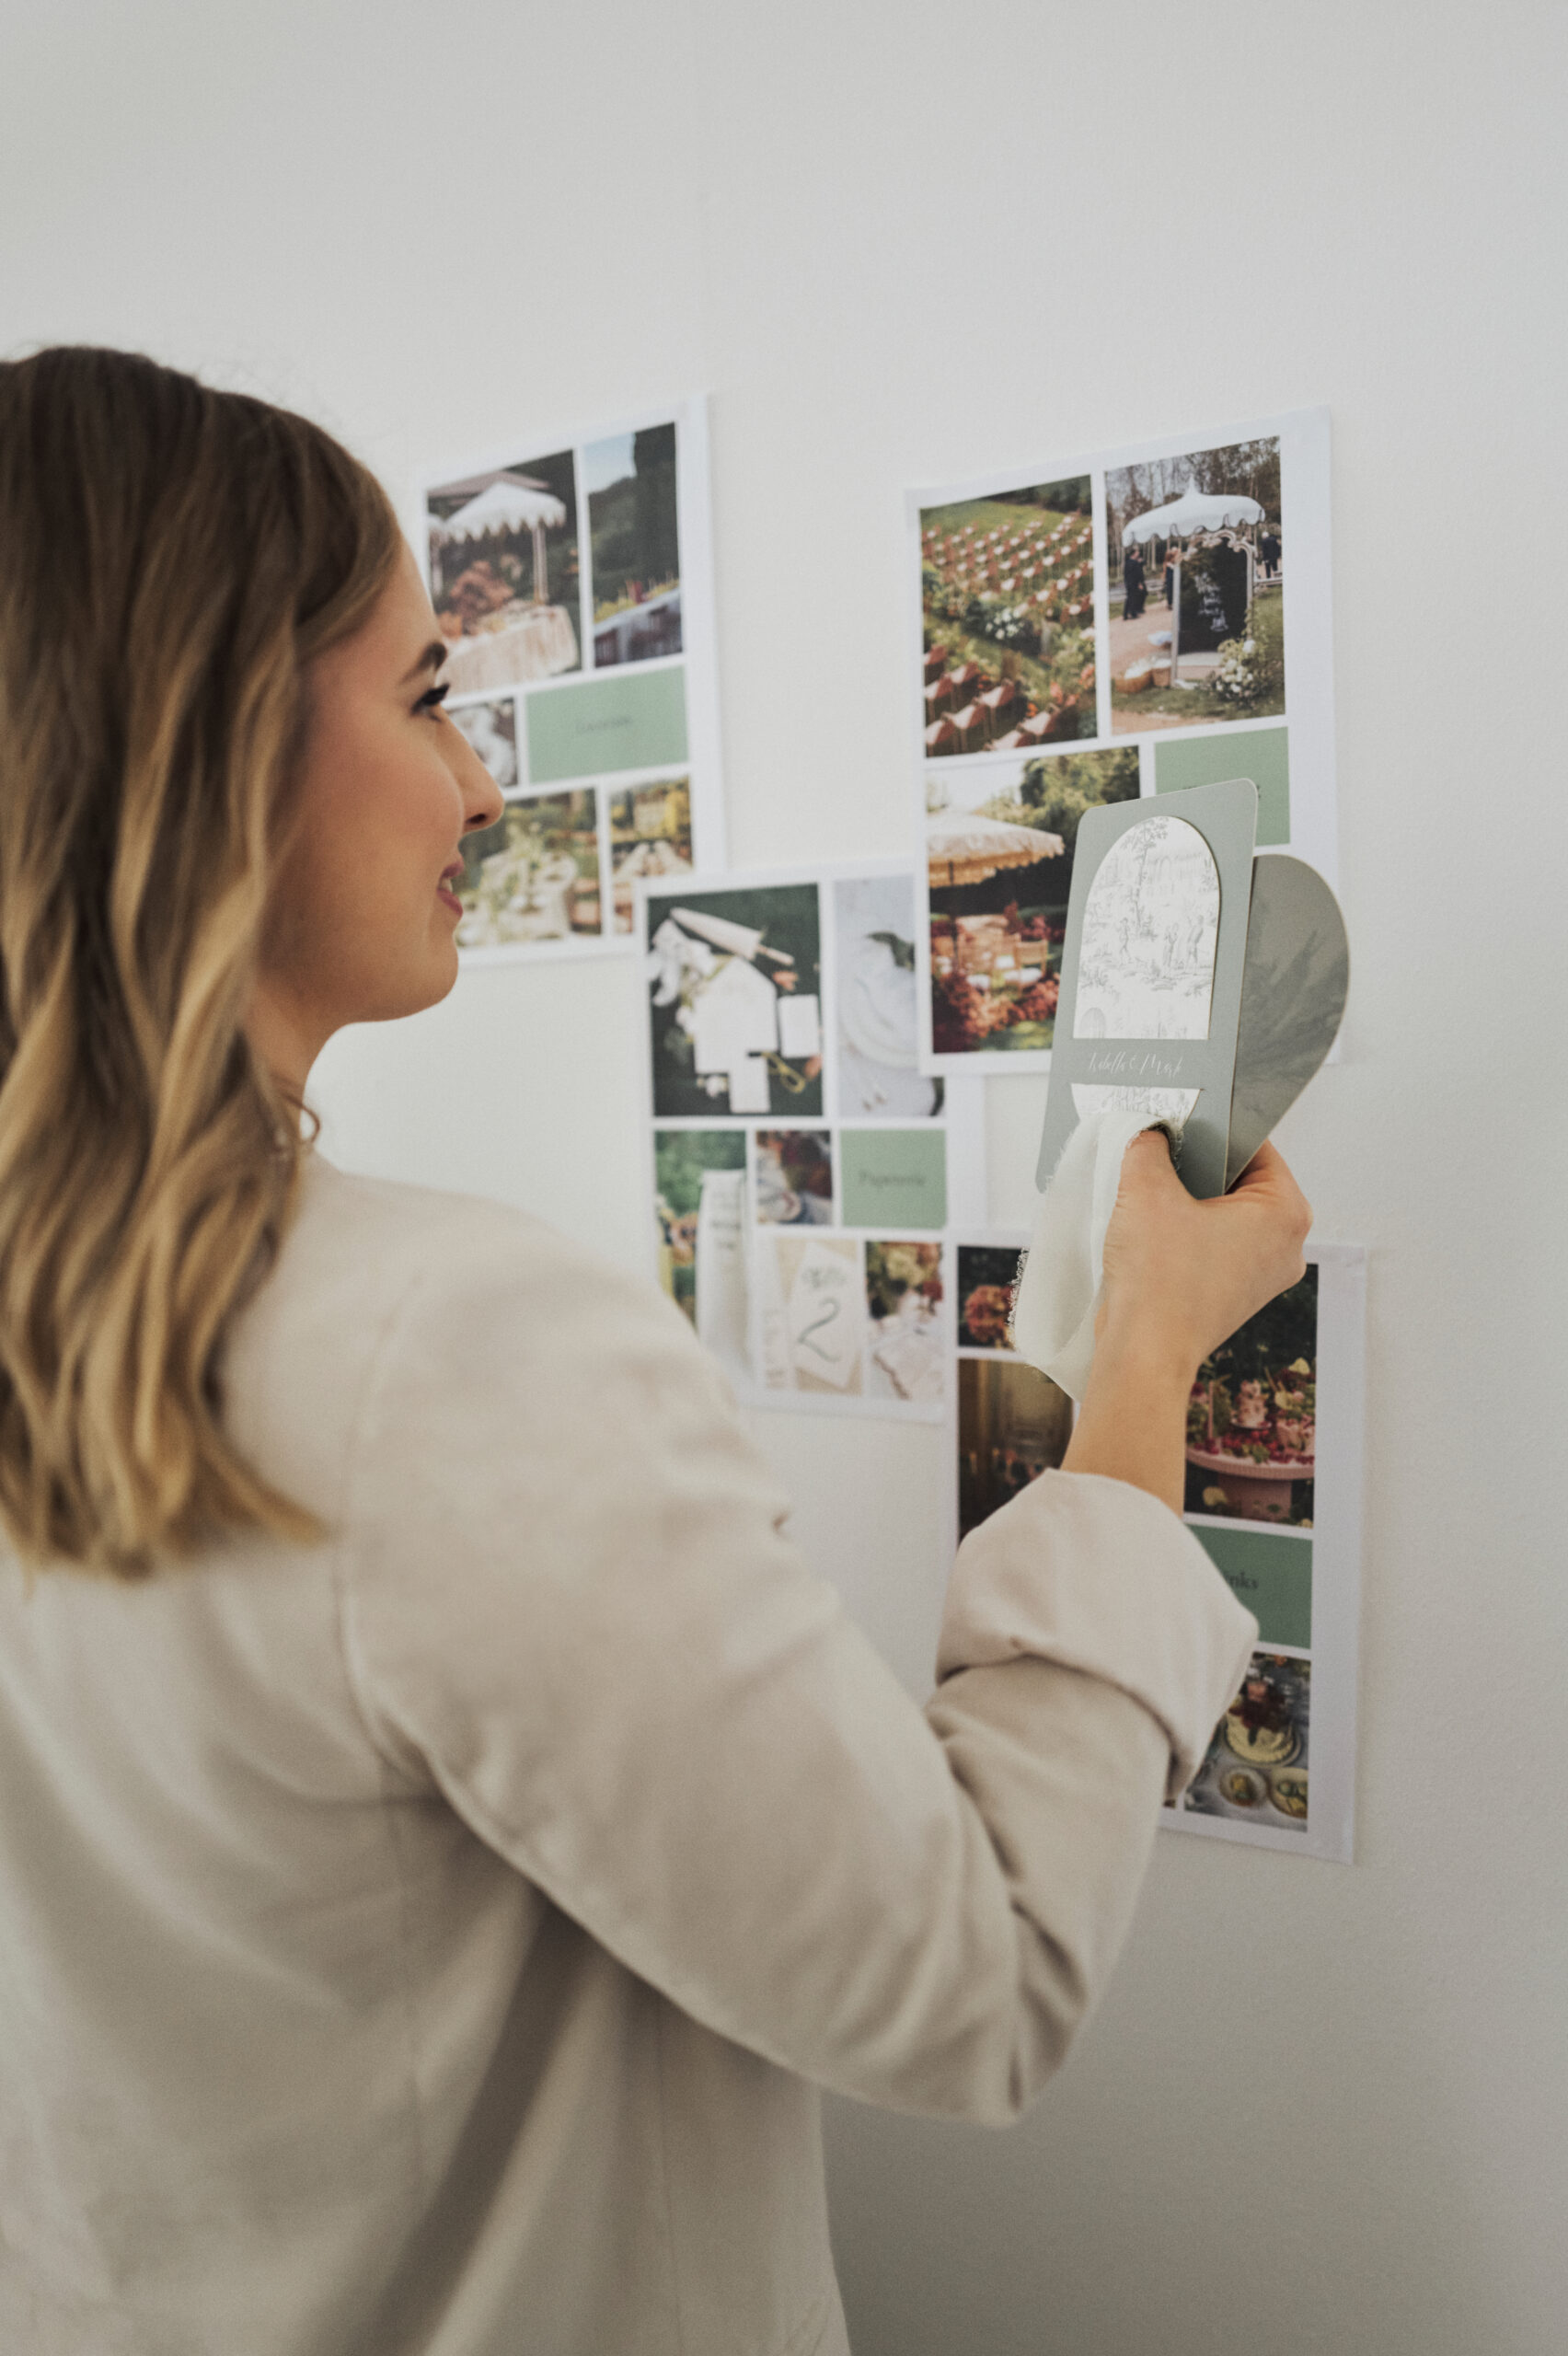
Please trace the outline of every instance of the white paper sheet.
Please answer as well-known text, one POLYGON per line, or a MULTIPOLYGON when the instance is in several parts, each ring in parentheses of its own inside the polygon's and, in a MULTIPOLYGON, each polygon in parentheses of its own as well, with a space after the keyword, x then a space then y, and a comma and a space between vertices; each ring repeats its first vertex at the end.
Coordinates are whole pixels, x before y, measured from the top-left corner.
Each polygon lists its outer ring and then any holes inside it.
POLYGON ((735 957, 721 967, 699 990, 691 1007, 697 1073, 729 1072, 743 1057, 777 1051, 778 1046, 778 996, 771 982, 748 962, 735 957))
POLYGON ((731 1066, 729 1072, 729 1108, 732 1114, 767 1114, 769 1109, 768 1065, 765 1055, 744 1056, 731 1066))
POLYGON ((810 1058, 821 1053, 821 1031, 818 999, 813 995, 796 998, 783 993, 778 1002, 778 1052, 787 1058, 810 1058))

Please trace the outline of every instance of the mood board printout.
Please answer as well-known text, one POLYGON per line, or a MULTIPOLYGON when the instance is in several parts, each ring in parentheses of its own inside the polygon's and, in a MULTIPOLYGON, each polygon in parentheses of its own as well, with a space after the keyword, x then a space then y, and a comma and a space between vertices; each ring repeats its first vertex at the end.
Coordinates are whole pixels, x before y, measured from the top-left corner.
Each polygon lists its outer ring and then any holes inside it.
POLYGON ((906 861, 703 878, 645 877, 638 886, 646 968, 650 1202, 659 1277, 729 1374, 742 1403, 778 1409, 939 1421, 945 1412, 952 1377, 950 1226, 983 1211, 983 1110, 978 1082, 923 1075, 918 1068, 915 880, 906 861))
POLYGON ((438 469, 420 494, 432 599, 447 651, 448 710, 502 791, 506 804, 498 824, 466 839, 457 944, 467 962, 494 963, 635 948, 634 892, 640 877, 676 876, 723 862, 705 409, 696 400, 590 435, 521 436, 482 463, 438 469))
MULTIPOLYGON (((1355 1249, 1314 1246, 1304 1278, 1234 1333, 1201 1368, 1189 1400, 1185 1452, 1185 1519, 1229 1585, 1261 1623, 1258 1647, 1188 1792, 1161 1816, 1167 1826, 1212 1837, 1348 1862, 1352 1851, 1358 1606, 1364 1334, 1364 1256, 1355 1249)), ((1065 1456, 1075 1413, 1066 1393, 1011 1351, 1008 1322, 1025 1239, 1020 1233, 974 1229, 952 1235, 958 1375, 952 1411, 954 1516, 960 1540, 1065 1456)))
POLYGON ((909 724, 917 738, 916 823, 925 849, 918 955, 923 1069, 1048 1069, 1078 821, 1088 808, 1246 776, 1259 791, 1259 849, 1290 849, 1333 883, 1336 858, 1329 546, 1328 412, 1313 410, 909 494, 909 724))

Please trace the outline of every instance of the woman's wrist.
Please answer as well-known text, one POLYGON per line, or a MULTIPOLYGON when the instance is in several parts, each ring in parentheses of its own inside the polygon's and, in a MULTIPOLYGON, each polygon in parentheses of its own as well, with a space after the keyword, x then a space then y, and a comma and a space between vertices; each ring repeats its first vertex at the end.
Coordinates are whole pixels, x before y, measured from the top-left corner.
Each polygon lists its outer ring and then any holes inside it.
POLYGON ((1184 1403, 1196 1375, 1203 1353, 1171 1322, 1166 1322, 1144 1309, 1112 1307, 1107 1308, 1097 1322, 1095 1353, 1090 1381, 1098 1369, 1108 1375, 1135 1377, 1141 1382, 1169 1384, 1184 1403))
POLYGON ((1197 1362, 1191 1350, 1150 1320, 1126 1322, 1112 1315, 1101 1331, 1079 1414, 1064 1461, 1065 1470, 1095 1472, 1146 1489, 1180 1514, 1183 1504, 1186 1409, 1197 1362))

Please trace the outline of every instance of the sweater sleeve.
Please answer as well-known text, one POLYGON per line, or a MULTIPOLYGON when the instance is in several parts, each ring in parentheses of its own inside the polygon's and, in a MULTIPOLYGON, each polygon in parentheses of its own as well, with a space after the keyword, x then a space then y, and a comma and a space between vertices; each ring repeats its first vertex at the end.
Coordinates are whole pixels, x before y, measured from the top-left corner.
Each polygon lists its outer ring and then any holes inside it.
POLYGON ((1040 2088, 1107 1979, 1133 1911, 1163 1795, 1180 1788, 1239 1681, 1255 1629, 1189 1532, 1158 1502, 1109 1479, 1048 1474, 986 1523, 961 1550, 942 1635, 938 1691, 922 1713, 782 1532, 787 1508, 684 1317, 660 1297, 520 1223, 513 1241, 430 1267, 389 1328, 359 1423, 342 1576, 349 1665, 375 1739, 413 1787, 433 1784, 471 1828, 618 1959, 715 2032, 836 2089, 894 2107, 997 2122, 1014 2117, 1040 2088))

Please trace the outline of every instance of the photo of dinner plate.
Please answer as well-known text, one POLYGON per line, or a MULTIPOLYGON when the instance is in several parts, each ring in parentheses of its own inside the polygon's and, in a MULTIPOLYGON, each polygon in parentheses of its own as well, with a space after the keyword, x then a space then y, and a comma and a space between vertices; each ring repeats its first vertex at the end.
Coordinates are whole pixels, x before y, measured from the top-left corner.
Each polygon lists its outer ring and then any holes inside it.
POLYGON ((1241 1765, 1227 1765, 1220 1768, 1215 1779, 1216 1788, 1220 1798, 1230 1807, 1249 1810, 1259 1808, 1268 1797, 1268 1786, 1263 1777, 1254 1769, 1241 1765))
POLYGON ((1251 1765, 1266 1768, 1285 1767, 1300 1754, 1301 1738, 1294 1726, 1249 1727, 1234 1712, 1226 1717, 1225 1743, 1237 1757, 1251 1765))

